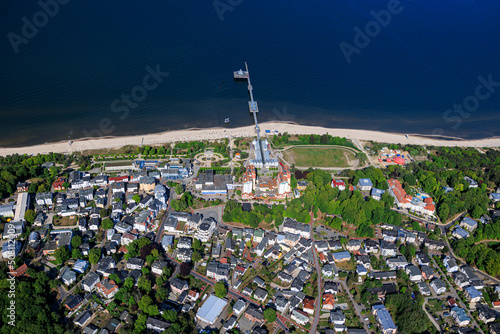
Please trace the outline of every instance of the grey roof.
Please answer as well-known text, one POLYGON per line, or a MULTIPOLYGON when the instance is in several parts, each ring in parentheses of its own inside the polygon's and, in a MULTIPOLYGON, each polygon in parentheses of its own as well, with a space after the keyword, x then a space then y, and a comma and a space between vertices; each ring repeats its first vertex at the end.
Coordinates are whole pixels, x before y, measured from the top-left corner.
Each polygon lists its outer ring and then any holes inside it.
POLYGON ((198 311, 197 313, 197 317, 210 324, 213 324, 224 308, 227 304, 227 300, 219 298, 214 295, 210 295, 198 311))

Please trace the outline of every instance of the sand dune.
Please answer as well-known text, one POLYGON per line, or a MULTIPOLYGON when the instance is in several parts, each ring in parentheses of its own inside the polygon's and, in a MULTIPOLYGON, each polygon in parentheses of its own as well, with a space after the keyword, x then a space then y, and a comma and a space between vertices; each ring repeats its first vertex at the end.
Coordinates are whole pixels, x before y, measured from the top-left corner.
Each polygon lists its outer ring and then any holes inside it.
MULTIPOLYGON (((0 148, 0 156, 15 154, 33 154, 54 152, 61 153, 68 153, 85 150, 112 148, 116 148, 128 145, 148 145, 163 144, 176 141, 209 140, 223 138, 227 136, 255 136, 254 126, 247 126, 238 128, 228 129, 215 128, 182 130, 169 131, 161 133, 144 135, 101 138, 88 138, 76 140, 70 146, 67 141, 15 148, 0 148)), ((405 134, 389 133, 368 130, 340 129, 273 122, 259 124, 263 135, 265 130, 276 130, 282 133, 286 131, 291 134, 321 134, 328 133, 337 136, 360 140, 372 140, 378 142, 442 146, 481 147, 500 147, 500 138, 494 138, 475 140, 446 140, 409 134, 407 139, 405 134)))

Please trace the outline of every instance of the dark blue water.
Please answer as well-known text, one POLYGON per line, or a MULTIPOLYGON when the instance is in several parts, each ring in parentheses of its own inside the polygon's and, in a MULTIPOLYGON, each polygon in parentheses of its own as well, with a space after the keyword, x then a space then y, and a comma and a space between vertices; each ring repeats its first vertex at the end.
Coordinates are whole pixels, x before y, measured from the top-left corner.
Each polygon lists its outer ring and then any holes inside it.
POLYGON ((455 104, 475 95, 479 75, 500 82, 500 30, 498 23, 500 4, 497 0, 438 0, 402 0, 389 24, 371 38, 369 44, 352 55, 348 64, 339 46, 342 42, 354 45, 355 27, 363 29, 373 18, 369 12, 385 9, 392 2, 367 0, 333 1, 243 1, 222 14, 222 22, 211 1, 123 0, 109 1, 72 1, 59 7, 59 12, 40 28, 35 36, 18 45, 17 54, 9 40, 9 32, 22 36, 23 15, 31 22, 41 7, 34 1, 5 0, 0 3, 0 26, 2 38, 0 45, 0 108, 2 115, 0 130, 0 145, 16 146, 95 135, 120 135, 141 134, 182 128, 219 126, 227 116, 231 118, 230 127, 253 124, 247 109, 248 96, 245 83, 233 81, 232 71, 249 64, 256 98, 260 107, 259 121, 276 120, 343 128, 371 129, 409 133, 439 134, 467 138, 500 136, 500 87, 479 90, 483 100, 468 99, 473 112, 445 112, 455 104), (142 84, 148 66, 157 67, 170 74, 127 114, 112 111, 112 102, 142 84))

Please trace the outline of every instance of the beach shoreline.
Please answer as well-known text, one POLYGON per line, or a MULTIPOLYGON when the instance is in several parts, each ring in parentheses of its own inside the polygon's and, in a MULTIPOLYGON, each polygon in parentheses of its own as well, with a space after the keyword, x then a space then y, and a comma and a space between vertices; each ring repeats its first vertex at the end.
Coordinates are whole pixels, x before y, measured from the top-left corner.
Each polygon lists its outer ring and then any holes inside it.
MULTIPOLYGON (((22 147, 16 147, 0 148, 0 157, 15 154, 45 154, 50 152, 59 153, 70 153, 89 150, 108 149, 116 149, 124 146, 159 145, 175 142, 213 140, 229 137, 252 137, 256 135, 253 125, 225 129, 220 127, 212 128, 193 128, 167 131, 159 133, 129 136, 112 136, 95 138, 91 137, 74 140, 71 145, 66 141, 54 142, 22 147)), ((407 144, 437 146, 484 147, 500 147, 500 137, 473 140, 455 139, 448 137, 444 139, 421 134, 409 134, 407 139, 406 134, 368 130, 330 128, 318 126, 299 125, 293 122, 273 122, 260 123, 261 135, 266 136, 265 130, 277 131, 281 133, 287 132, 291 134, 312 134, 319 135, 327 133, 333 136, 345 137, 349 139, 397 144, 407 144)))

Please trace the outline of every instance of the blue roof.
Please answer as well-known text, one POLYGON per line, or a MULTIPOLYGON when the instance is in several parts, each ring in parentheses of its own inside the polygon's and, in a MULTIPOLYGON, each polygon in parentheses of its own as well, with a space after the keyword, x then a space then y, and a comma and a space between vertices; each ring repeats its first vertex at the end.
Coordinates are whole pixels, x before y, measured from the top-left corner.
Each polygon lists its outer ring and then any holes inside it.
POLYGON ((384 330, 392 329, 396 329, 396 327, 392 318, 390 314, 384 305, 374 305, 372 309, 376 310, 376 314, 381 326, 384 330))
POLYGON ((498 200, 500 200, 500 193, 491 193, 492 198, 498 200))
POLYGON ((466 217, 461 221, 472 227, 476 226, 477 225, 477 221, 476 221, 469 217, 466 217))
POLYGON ((371 192, 371 196, 376 196, 381 197, 385 192, 385 190, 380 189, 376 188, 372 188, 371 192))
POLYGON ((361 178, 363 179, 359 179, 358 184, 361 186, 373 186, 373 185, 372 181, 368 178, 361 178))
POLYGON ((335 252, 332 254, 335 260, 351 259, 351 254, 347 251, 341 251, 339 252, 335 252))
POLYGON ((469 235, 469 233, 462 228, 458 226, 457 226, 454 231, 454 233, 455 233, 462 237, 463 238, 467 238, 469 235))
POLYGON ((466 287, 465 289, 468 293, 471 299, 478 298, 482 297, 482 294, 473 286, 468 286, 470 287, 466 287))

